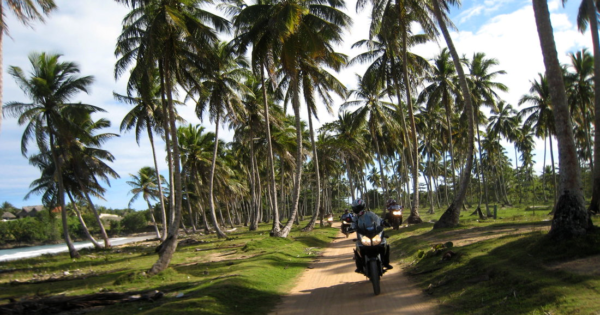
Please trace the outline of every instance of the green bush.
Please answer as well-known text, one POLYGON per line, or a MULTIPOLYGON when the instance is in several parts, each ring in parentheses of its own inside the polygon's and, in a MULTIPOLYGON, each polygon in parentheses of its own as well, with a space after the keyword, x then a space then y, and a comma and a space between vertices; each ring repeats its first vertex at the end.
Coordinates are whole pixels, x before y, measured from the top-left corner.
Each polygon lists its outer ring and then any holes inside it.
POLYGON ((127 214, 121 221, 121 225, 125 231, 129 232, 133 232, 140 231, 146 228, 147 224, 146 211, 138 211, 140 212, 135 212, 127 214))

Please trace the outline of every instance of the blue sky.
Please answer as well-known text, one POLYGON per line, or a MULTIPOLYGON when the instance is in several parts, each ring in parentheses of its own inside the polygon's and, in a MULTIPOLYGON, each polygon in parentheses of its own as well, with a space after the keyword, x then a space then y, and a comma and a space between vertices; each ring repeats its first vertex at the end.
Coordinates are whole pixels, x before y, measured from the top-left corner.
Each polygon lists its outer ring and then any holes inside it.
MULTIPOLYGON (((113 55, 116 39, 120 32, 122 18, 127 12, 127 8, 112 1, 84 0, 56 0, 59 9, 48 18, 45 24, 35 23, 33 29, 21 25, 9 15, 8 22, 11 38, 4 38, 3 101, 28 101, 7 72, 8 66, 18 66, 28 71, 30 66, 27 56, 31 51, 58 53, 63 55, 62 60, 79 63, 82 75, 93 75, 96 80, 89 95, 79 94, 73 100, 100 106, 109 112, 98 116, 111 120, 113 127, 105 132, 119 133, 118 126, 129 107, 113 101, 112 92, 124 93, 125 78, 115 81, 113 71, 116 59, 113 55)), ((458 29, 452 33, 459 54, 469 56, 476 52, 485 52, 488 57, 498 59, 500 64, 497 70, 505 70, 507 74, 497 79, 509 87, 511 91, 501 96, 516 108, 519 97, 528 92, 530 82, 543 68, 540 50, 530 1, 516 0, 463 0, 461 8, 452 8, 451 17, 458 29)), ((17 124, 15 118, 4 117, 0 134, 0 202, 7 201, 18 207, 42 203, 36 196, 24 201, 30 183, 39 176, 38 170, 30 165, 20 152, 20 140, 24 127, 17 124)), ((151 151, 146 137, 142 137, 139 148, 132 133, 126 133, 106 144, 105 148, 117 157, 112 167, 121 175, 121 179, 113 180, 105 196, 106 201, 98 200, 99 205, 115 208, 125 208, 131 197, 126 180, 141 167, 152 165, 151 151)), ((590 33, 580 34, 576 29, 575 18, 579 1, 570 1, 564 9, 558 1, 549 1, 558 51, 562 63, 568 63, 568 53, 591 45, 590 33)), ((352 57, 358 53, 349 49, 350 45, 358 40, 367 38, 369 19, 366 11, 359 14, 354 13, 354 0, 348 3, 348 13, 355 19, 353 28, 347 33, 345 42, 339 49, 352 57)), ((432 43, 414 48, 414 52, 428 58, 434 57, 444 45, 441 38, 439 44, 432 43)), ((342 71, 337 77, 350 88, 355 85, 355 73, 361 73, 365 67, 354 67, 342 71)), ((180 109, 182 114, 191 124, 202 123, 194 116, 192 107, 180 109)), ((333 116, 329 116, 324 109, 320 114, 320 124, 337 118, 337 107, 333 116)), ((543 143, 538 141, 537 161, 541 169, 543 143)), ((142 200, 133 204, 134 209, 146 209, 142 200)), ((230 140, 230 135, 222 131, 223 138, 230 140)), ((166 170, 166 163, 161 163, 160 169, 166 170)), ((208 130, 215 129, 205 121, 208 130)), ((159 157, 159 161, 164 161, 164 152, 159 157)))

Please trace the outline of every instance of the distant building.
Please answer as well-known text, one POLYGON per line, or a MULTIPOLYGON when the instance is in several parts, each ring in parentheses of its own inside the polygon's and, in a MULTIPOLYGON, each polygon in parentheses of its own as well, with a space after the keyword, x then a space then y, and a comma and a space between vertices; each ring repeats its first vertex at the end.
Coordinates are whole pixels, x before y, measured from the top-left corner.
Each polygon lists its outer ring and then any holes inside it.
POLYGON ((34 206, 29 206, 23 207, 21 211, 17 214, 17 218, 34 217, 38 214, 38 213, 43 211, 43 206, 41 205, 38 205, 34 206))
POLYGON ((5 221, 14 220, 18 218, 13 214, 9 212, 4 212, 4 214, 2 216, 2 221, 5 221))
POLYGON ((112 221, 118 221, 122 220, 122 217, 118 215, 112 214, 108 214, 102 213, 100 214, 100 218, 101 220, 112 221))

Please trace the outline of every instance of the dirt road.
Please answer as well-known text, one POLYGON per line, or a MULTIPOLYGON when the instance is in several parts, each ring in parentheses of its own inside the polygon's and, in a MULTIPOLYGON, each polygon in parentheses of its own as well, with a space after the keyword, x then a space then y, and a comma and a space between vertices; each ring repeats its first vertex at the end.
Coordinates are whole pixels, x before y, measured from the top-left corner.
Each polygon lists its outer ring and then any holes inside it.
POLYGON ((311 269, 307 269, 298 281, 297 285, 283 300, 271 314, 274 315, 321 314, 404 314, 410 315, 417 314, 436 314, 436 304, 426 300, 421 290, 412 285, 396 264, 394 269, 385 273, 381 280, 381 293, 378 297, 373 294, 372 285, 365 276, 354 272, 355 266, 352 257, 352 250, 355 245, 353 238, 357 234, 352 234, 347 238, 339 232, 337 237, 318 260, 312 264, 311 269))

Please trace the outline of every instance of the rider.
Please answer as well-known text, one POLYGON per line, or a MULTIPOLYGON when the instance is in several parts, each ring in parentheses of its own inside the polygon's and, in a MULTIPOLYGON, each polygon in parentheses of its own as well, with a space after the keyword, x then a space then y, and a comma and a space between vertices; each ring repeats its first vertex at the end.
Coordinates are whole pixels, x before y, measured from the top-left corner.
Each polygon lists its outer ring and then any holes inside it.
MULTIPOLYGON (((383 220, 378 216, 374 213, 369 210, 365 210, 366 206, 364 201, 361 199, 356 199, 352 204, 352 209, 355 214, 352 229, 355 230, 359 229, 365 226, 372 226, 374 222, 376 226, 381 226, 383 229, 383 220)), ((389 260, 390 250, 389 245, 385 243, 384 250, 381 254, 382 264, 384 268, 388 270, 394 268, 389 264, 389 260)), ((355 273, 361 273, 363 265, 363 261, 358 255, 358 239, 357 242, 357 248, 354 252, 354 256, 356 267, 355 273)), ((386 242, 384 237, 382 242, 386 242)))
POLYGON ((392 215, 390 209, 391 207, 396 206, 397 206, 397 204, 396 200, 389 198, 386 202, 386 207, 385 218, 384 220, 388 223, 392 221, 392 215))
POLYGON ((342 214, 341 219, 342 221, 346 221, 347 218, 350 218, 352 221, 353 216, 352 213, 349 213, 348 209, 345 209, 344 212, 344 214, 342 214))

